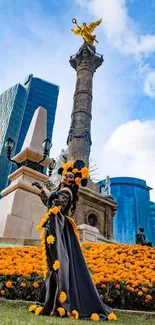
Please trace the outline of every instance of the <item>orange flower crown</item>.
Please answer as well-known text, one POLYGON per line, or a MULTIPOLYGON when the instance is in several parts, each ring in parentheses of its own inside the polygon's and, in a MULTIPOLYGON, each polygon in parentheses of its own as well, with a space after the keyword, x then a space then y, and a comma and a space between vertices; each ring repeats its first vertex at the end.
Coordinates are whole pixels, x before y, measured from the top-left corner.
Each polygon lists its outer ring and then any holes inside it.
POLYGON ((78 160, 74 162, 70 161, 69 161, 63 165, 63 166, 59 168, 58 173, 58 174, 62 175, 66 175, 68 171, 69 172, 72 172, 74 174, 75 180, 75 184, 79 186, 80 184, 83 187, 87 186, 87 182, 89 177, 89 171, 85 164, 82 160, 78 160))

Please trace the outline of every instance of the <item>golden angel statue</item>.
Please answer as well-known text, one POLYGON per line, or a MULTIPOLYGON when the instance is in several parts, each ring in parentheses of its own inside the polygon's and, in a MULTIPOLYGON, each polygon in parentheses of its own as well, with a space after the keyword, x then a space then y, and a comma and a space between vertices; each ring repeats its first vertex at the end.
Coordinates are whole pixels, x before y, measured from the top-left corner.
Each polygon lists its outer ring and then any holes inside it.
POLYGON ((77 35, 81 35, 85 42, 89 43, 89 44, 93 45, 94 41, 98 43, 98 41, 96 39, 96 35, 92 35, 92 33, 97 26, 102 22, 102 19, 99 20, 95 22, 93 22, 88 25, 84 22, 82 26, 80 27, 78 24, 76 19, 74 18, 73 17, 72 21, 77 27, 73 29, 71 29, 72 32, 77 35))

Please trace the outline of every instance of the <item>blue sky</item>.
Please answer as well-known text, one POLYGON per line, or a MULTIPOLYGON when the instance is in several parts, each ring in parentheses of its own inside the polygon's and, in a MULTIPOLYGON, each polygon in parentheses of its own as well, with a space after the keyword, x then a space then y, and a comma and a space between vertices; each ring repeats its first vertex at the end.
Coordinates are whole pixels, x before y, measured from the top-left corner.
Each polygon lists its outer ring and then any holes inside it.
POLYGON ((92 135, 93 144, 91 154, 93 162, 97 164, 100 178, 104 178, 107 174, 111 176, 131 176, 146 179, 148 184, 155 188, 154 166, 155 162, 155 63, 155 0, 63 0, 32 0, 0 0, 0 84, 0 93, 14 84, 23 81, 28 74, 32 73, 36 76, 60 85, 60 92, 53 137, 53 146, 51 154, 56 157, 62 148, 65 148, 70 121, 76 77, 75 71, 69 66, 69 57, 77 52, 82 42, 81 38, 72 34, 70 30, 72 26, 72 18, 76 17, 79 23, 84 21, 89 22, 102 18, 104 22, 96 30, 98 41, 97 52, 104 55, 104 65, 95 73, 94 80, 92 135))

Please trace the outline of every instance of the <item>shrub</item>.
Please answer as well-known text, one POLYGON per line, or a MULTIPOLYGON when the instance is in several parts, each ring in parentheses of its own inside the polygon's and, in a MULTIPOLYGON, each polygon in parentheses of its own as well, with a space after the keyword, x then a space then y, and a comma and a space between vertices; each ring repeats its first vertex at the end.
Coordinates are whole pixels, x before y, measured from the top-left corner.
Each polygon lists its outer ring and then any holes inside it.
MULTIPOLYGON (((114 308, 145 310, 155 311, 155 249, 145 246, 134 245, 136 246, 117 244, 104 244, 82 243, 82 249, 94 283, 96 286, 103 301, 114 308)), ((0 248, 0 296, 10 299, 38 300, 44 287, 44 283, 43 276, 46 270, 46 259, 42 247, 30 247, 14 248, 8 247, 6 248, 0 248)))

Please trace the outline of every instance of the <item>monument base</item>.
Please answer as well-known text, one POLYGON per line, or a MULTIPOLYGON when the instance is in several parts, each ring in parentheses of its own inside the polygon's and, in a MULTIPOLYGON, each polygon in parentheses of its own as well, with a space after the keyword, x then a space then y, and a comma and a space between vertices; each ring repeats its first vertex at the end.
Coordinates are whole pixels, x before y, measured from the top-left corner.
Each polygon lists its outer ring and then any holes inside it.
MULTIPOLYGON (((94 232, 91 237, 96 236, 96 241, 102 241, 115 242, 113 236, 113 217, 117 208, 117 206, 112 197, 105 197, 92 188, 88 187, 86 188, 80 188, 79 193, 79 199, 77 203, 77 207, 75 213, 74 218, 77 225, 78 226, 84 225, 91 226, 91 229, 94 229, 94 232), (97 236, 96 230, 98 230, 98 234, 97 236)), ((88 241, 86 233, 87 233, 86 228, 78 228, 83 230, 83 235, 80 236, 85 236, 88 241)))
MULTIPOLYGON (((80 242, 84 242, 103 243, 108 244, 112 243, 116 243, 115 241, 111 241, 107 240, 104 236, 100 235, 98 229, 84 224, 78 227, 80 236, 80 242)), ((14 247, 33 246, 41 246, 41 240, 39 239, 22 238, 6 237, 0 237, 0 247, 14 247)))
POLYGON ((12 159, 20 164, 20 167, 8 177, 11 182, 11 184, 1 192, 2 198, 0 201, 0 237, 21 238, 38 239, 40 235, 36 230, 36 225, 38 224, 48 209, 43 204, 39 196, 38 197, 39 192, 38 188, 32 185, 33 182, 39 182, 43 187, 48 178, 48 176, 42 173, 44 167, 48 166, 52 160, 48 157, 42 161, 43 155, 41 145, 46 137, 47 111, 43 107, 39 107, 35 111, 30 125, 21 151, 14 157, 12 159))
POLYGON ((48 178, 47 176, 41 173, 24 166, 23 166, 17 170, 9 176, 11 183, 6 189, 2 191, 3 198, 0 201, 0 237, 39 239, 39 234, 36 230, 36 226, 40 221, 45 213, 46 213, 47 209, 43 204, 40 199, 38 195, 39 192, 37 188, 30 185, 35 181, 38 181, 42 186, 48 178))
POLYGON ((39 239, 34 239, 18 238, 1 237, 0 238, 0 247, 15 247, 32 246, 40 246, 41 244, 41 240, 39 239))
POLYGON ((113 239, 109 240, 99 233, 99 230, 95 227, 89 226, 91 225, 81 224, 83 225, 79 225, 78 228, 80 237, 80 241, 82 242, 86 242, 101 243, 118 243, 113 239))

